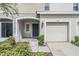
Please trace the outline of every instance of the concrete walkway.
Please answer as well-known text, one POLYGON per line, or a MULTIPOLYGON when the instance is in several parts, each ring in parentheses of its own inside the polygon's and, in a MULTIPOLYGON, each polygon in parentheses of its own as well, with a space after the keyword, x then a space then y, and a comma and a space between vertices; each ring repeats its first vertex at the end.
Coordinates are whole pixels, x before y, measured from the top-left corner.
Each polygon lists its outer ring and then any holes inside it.
POLYGON ((47 43, 48 46, 54 56, 79 56, 79 47, 76 46, 70 43, 66 42, 53 42, 51 43, 47 43))
POLYGON ((49 46, 40 46, 38 45, 38 41, 36 40, 30 40, 29 42, 32 49, 32 52, 39 52, 37 51, 42 52, 50 52, 49 48, 47 47, 49 46))

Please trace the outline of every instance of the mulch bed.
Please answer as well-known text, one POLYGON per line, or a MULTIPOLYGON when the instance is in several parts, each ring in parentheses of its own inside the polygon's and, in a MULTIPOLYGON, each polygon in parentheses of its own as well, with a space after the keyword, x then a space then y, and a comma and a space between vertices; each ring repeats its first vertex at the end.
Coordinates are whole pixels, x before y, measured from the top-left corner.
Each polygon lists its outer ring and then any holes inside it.
MULTIPOLYGON (((54 55, 50 52, 44 52, 45 54, 45 56, 52 56, 54 55)), ((35 55, 36 53, 36 52, 32 52, 32 56, 37 56, 35 55)))

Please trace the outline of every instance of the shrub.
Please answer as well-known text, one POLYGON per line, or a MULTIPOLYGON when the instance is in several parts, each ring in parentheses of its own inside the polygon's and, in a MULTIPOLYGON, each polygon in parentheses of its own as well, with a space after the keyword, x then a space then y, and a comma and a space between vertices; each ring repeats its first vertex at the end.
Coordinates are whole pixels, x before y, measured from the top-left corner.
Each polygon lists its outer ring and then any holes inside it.
POLYGON ((13 46, 8 43, 4 43, 0 45, 0 49, 3 50, 10 50, 12 47, 13 46))
POLYGON ((43 52, 36 52, 36 56, 45 56, 45 53, 43 52))
POLYGON ((38 44, 40 45, 44 45, 44 35, 40 35, 37 39, 38 39, 38 44))
POLYGON ((76 46, 79 46, 79 41, 78 41, 74 43, 76 46))
POLYGON ((32 52, 31 51, 31 46, 30 48, 29 43, 25 42, 20 42, 16 44, 15 40, 13 39, 15 38, 11 38, 10 36, 10 38, 3 42, 1 42, 0 47, 0 56, 31 56, 32 52), (14 44, 15 46, 16 47, 13 46, 14 44), (12 39, 12 40, 11 41, 11 39, 12 39))
POLYGON ((3 50, 3 51, 0 55, 1 56, 11 56, 11 52, 13 51, 7 50, 3 50))
POLYGON ((79 36, 75 36, 75 42, 78 42, 79 40, 79 36))
POLYGON ((25 43, 22 43, 18 44, 18 45, 14 50, 14 52, 18 52, 19 54, 17 55, 24 56, 30 56, 31 54, 31 49, 29 45, 25 43))
POLYGON ((16 42, 14 37, 10 36, 7 40, 4 41, 4 44, 6 42, 11 44, 12 45, 16 45, 16 42))
POLYGON ((0 56, 31 56, 32 52, 31 53, 31 49, 28 43, 24 42, 23 43, 19 43, 18 45, 15 46, 17 47, 13 48, 11 47, 12 45, 9 44, 10 43, 6 43, 4 44, 5 43, 1 44, 1 45, 0 49, 1 47, 0 52, 0 56), (9 45, 8 44, 10 45, 10 48, 9 46, 5 46, 5 45, 9 45))
POLYGON ((75 42, 72 43, 75 44, 77 46, 79 46, 79 36, 75 36, 75 42))

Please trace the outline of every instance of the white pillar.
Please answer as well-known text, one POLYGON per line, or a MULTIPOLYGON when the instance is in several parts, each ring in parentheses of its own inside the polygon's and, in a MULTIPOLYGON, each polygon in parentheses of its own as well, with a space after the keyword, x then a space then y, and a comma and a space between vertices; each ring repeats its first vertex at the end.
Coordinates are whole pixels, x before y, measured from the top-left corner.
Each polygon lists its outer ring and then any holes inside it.
POLYGON ((17 19, 13 19, 13 36, 15 37, 16 41, 18 41, 18 37, 17 28, 17 19))
POLYGON ((44 35, 44 22, 41 18, 40 23, 40 35, 44 35))
POLYGON ((0 23, 0 39, 1 37, 1 21, 0 23))
POLYGON ((41 35, 41 21, 40 19, 39 28, 39 35, 41 35))

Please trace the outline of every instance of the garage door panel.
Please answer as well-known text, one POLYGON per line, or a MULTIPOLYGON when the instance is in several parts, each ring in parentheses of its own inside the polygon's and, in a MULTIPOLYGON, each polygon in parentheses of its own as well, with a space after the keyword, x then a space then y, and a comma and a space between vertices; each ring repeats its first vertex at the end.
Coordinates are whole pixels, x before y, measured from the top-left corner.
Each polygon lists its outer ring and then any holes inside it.
POLYGON ((46 41, 67 41, 67 23, 47 23, 46 26, 46 41))

